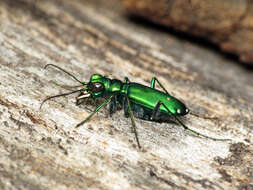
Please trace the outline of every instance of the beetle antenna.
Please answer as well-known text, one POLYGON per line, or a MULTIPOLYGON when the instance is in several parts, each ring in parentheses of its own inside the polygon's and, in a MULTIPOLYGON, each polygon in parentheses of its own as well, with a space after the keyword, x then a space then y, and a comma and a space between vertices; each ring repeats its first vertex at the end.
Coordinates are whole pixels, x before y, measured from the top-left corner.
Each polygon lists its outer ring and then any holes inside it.
POLYGON ((88 84, 88 82, 83 82, 78 79, 73 75, 67 71, 63 69, 56 65, 52 64, 48 64, 43 68, 45 69, 49 66, 55 67, 56 68, 62 71, 73 78, 73 79, 77 81, 83 85, 88 84))
POLYGON ((57 97, 66 96, 74 93, 83 91, 85 89, 80 89, 78 90, 73 91, 66 93, 60 94, 48 97, 49 98, 44 99, 40 106, 40 110, 41 109, 44 103, 49 100, 57 97))

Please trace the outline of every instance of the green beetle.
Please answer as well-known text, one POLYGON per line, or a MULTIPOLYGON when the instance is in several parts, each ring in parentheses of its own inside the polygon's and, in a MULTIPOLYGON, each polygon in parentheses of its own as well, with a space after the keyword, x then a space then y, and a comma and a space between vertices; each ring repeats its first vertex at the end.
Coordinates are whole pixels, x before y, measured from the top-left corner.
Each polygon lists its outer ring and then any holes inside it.
POLYGON ((106 76, 103 76, 99 74, 93 74, 90 78, 90 82, 83 82, 79 80, 73 75, 61 68, 53 64, 49 64, 44 67, 52 66, 64 72, 80 83, 80 89, 66 93, 53 96, 47 98, 42 102, 41 106, 48 100, 54 98, 68 95, 73 93, 80 92, 80 93, 76 98, 76 104, 78 105, 82 103, 85 99, 89 98, 96 99, 100 98, 104 98, 105 100, 101 105, 97 106, 95 110, 83 121, 76 125, 77 128, 87 121, 104 106, 109 103, 109 111, 111 116, 114 112, 119 109, 124 109, 124 113, 126 117, 130 116, 134 132, 138 147, 141 148, 139 141, 135 123, 134 116, 141 119, 152 121, 161 122, 169 120, 173 118, 177 121, 186 129, 200 136, 214 140, 221 140, 219 141, 230 140, 228 139, 219 139, 207 136, 200 133, 194 130, 189 128, 181 122, 178 117, 183 116, 189 113, 189 109, 178 99, 170 95, 160 82, 154 77, 152 78, 150 87, 145 86, 141 84, 137 83, 130 82, 126 76, 123 82, 117 79, 111 79, 106 76), (160 86, 164 92, 161 91, 155 88, 156 81, 160 86))

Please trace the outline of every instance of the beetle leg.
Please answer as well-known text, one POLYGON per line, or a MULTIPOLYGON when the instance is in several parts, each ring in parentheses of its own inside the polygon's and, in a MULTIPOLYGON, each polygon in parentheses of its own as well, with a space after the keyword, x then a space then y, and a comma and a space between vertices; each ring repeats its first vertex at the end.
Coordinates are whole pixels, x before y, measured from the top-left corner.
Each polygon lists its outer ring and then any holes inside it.
POLYGON ((138 147, 141 148, 139 141, 137 132, 136 127, 135 120, 134 122, 134 117, 130 102, 128 97, 126 95, 125 97, 127 101, 128 107, 128 112, 130 116, 132 124, 133 129, 137 143, 138 147))
POLYGON ((195 135, 201 136, 205 138, 214 140, 215 141, 223 141, 232 140, 230 139, 222 139, 210 137, 206 135, 200 133, 188 127, 184 124, 183 123, 181 120, 179 120, 177 116, 173 114, 171 112, 164 103, 161 102, 161 106, 162 104, 168 112, 172 114, 171 115, 175 118, 178 123, 186 130, 192 131, 190 132, 197 134, 195 135))
POLYGON ((152 115, 150 119, 150 120, 154 120, 154 122, 157 118, 157 114, 162 103, 161 101, 158 101, 154 109, 153 110, 152 115))
POLYGON ((220 118, 217 117, 211 117, 205 116, 201 116, 191 111, 190 114, 196 117, 205 119, 216 120, 220 118))
POLYGON ((124 79, 124 83, 129 83, 130 82, 128 78, 129 77, 125 77, 124 79))
POLYGON ((97 107, 96 108, 87 118, 78 124, 77 123, 76 128, 78 128, 79 127, 87 121, 96 113, 104 106, 111 101, 111 99, 116 95, 112 94, 111 96, 100 105, 97 107))
POLYGON ((129 116, 128 107, 128 103, 126 99, 126 97, 124 97, 123 104, 124 114, 127 119, 129 116))
POLYGON ((116 112, 117 108, 117 96, 115 95, 111 100, 109 104, 109 112, 110 116, 114 113, 116 112))
MULTIPOLYGON (((155 88, 155 81, 156 83, 156 80, 159 85, 164 91, 165 92, 169 95, 170 95, 165 88, 159 81, 156 77, 153 77, 151 81, 151 88, 155 88)), ((210 117, 206 116, 208 117, 204 116, 199 116, 198 114, 191 112, 190 113, 190 114, 200 118, 208 119, 212 120, 213 119, 218 119, 218 117, 210 117)), ((153 116, 152 114, 152 118, 155 118, 153 116)))
POLYGON ((156 80, 159 85, 164 91, 165 93, 166 91, 166 94, 170 95, 163 85, 162 85, 156 77, 153 77, 151 81, 151 88, 154 88, 155 90, 155 81, 156 83, 156 80))

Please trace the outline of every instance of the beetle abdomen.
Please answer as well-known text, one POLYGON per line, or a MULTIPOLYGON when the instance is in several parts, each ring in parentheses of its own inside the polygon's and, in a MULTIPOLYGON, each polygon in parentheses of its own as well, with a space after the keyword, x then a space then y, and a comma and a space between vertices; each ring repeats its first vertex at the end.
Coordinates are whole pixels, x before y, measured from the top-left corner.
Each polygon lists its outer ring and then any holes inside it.
POLYGON ((140 84, 134 83, 130 83, 128 87, 127 94, 129 98, 130 98, 132 102, 141 106, 148 109, 153 110, 159 101, 163 103, 162 104, 158 110, 162 112, 160 113, 171 115, 171 114, 175 115, 182 116, 188 113, 188 110, 184 104, 180 101, 174 97, 168 94, 153 88, 150 88, 146 86, 140 84))

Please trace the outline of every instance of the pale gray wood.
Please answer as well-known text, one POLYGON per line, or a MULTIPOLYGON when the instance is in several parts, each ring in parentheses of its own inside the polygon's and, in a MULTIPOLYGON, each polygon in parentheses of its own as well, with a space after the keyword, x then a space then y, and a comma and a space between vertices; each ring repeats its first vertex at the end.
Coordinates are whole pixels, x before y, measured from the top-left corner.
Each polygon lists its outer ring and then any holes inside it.
POLYGON ((252 188, 252 159, 253 77, 252 72, 241 67, 234 61, 203 47, 183 41, 172 35, 147 25, 134 23, 126 17, 119 1, 113 0, 67 1, 69 0, 19 1, 1 0, 0 5, 0 152, 0 189, 229 189, 252 188), (142 150, 137 149, 130 118, 125 118, 122 110, 109 117, 108 109, 104 109, 79 129, 75 129, 75 125, 82 120, 95 108, 92 104, 75 106, 75 95, 55 99, 47 102, 39 109, 41 103, 46 97, 69 91, 55 85, 49 81, 54 80, 62 84, 79 85, 65 74, 53 68, 43 69, 46 64, 55 64, 69 71, 81 80, 88 81, 91 74, 98 73, 114 78, 123 79, 125 75, 132 81, 148 85, 152 77, 156 76, 171 94, 184 101, 191 111, 200 115, 200 119, 191 114, 182 119, 186 125, 204 134, 214 137, 234 139, 232 142, 218 142, 197 137, 174 123, 156 123, 135 119, 142 150), (207 119, 203 117, 217 117, 218 119, 207 119))

